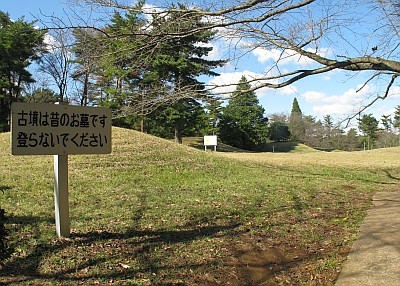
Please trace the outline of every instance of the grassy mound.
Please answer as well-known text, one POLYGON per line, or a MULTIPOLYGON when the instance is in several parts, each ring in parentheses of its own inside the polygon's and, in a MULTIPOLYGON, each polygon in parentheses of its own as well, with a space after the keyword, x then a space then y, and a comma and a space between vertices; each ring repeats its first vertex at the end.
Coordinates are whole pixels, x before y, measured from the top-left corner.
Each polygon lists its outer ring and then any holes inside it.
MULTIPOLYGON (((318 150, 300 143, 294 142, 272 142, 266 144, 263 148, 263 152, 282 152, 286 153, 291 152, 297 153, 317 152, 318 150)), ((184 137, 183 140, 183 144, 200 150, 204 150, 204 146, 203 137, 184 137)), ((220 142, 218 142, 217 151, 222 152, 248 153, 252 151, 245 150, 227 145, 220 142)), ((209 147, 210 151, 213 148, 209 147)))
POLYGON ((92 285, 230 285, 322 284, 329 285, 335 280, 357 230, 369 205, 372 193, 376 191, 396 189, 400 175, 398 165, 400 148, 354 153, 301 152, 289 153, 223 153, 205 152, 130 130, 113 128, 113 153, 109 155, 89 155, 69 156, 71 238, 59 240, 55 237, 53 191, 53 156, 10 156, 9 134, 0 134, 0 188, 6 192, 0 196, 1 205, 10 217, 7 226, 11 233, 9 240, 14 253, 0 270, 0 283, 15 285, 69 285, 73 284, 92 285))

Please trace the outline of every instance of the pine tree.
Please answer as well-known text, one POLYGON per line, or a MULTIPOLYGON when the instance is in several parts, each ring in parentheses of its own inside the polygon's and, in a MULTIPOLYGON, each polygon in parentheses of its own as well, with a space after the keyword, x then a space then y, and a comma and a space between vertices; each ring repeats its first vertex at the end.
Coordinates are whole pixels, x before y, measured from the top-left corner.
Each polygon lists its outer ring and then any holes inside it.
POLYGON ((239 148, 251 150, 255 149, 267 141, 268 129, 267 123, 268 119, 264 115, 264 108, 260 104, 254 91, 250 91, 251 86, 243 75, 237 86, 237 89, 233 92, 232 97, 229 101, 228 105, 222 110, 220 125, 220 138, 225 143, 239 148))
POLYGON ((193 99, 182 99, 167 108, 161 108, 157 111, 152 113, 149 117, 149 120, 147 128, 149 133, 164 138, 175 138, 175 140, 179 139, 181 141, 175 141, 181 145, 183 136, 200 136, 204 135, 204 130, 208 122, 207 122, 204 109, 199 102, 193 99))
POLYGON ((291 134, 291 139, 294 141, 304 141, 305 131, 305 124, 301 109, 297 100, 297 98, 294 98, 291 112, 290 117, 289 130, 291 134))
MULTIPOLYGON (((116 36, 103 40, 108 41, 102 51, 101 56, 100 66, 96 71, 100 74, 97 78, 103 80, 102 90, 106 93, 105 104, 122 117, 126 117, 133 113, 139 115, 142 119, 141 128, 144 132, 144 118, 153 112, 159 113, 161 108, 167 109, 176 108, 179 112, 185 99, 193 99, 200 100, 207 97, 204 83, 199 81, 199 76, 204 75, 212 76, 219 75, 212 70, 223 64, 223 60, 209 60, 205 58, 213 48, 205 45, 212 40, 216 32, 207 27, 201 16, 193 17, 194 12, 179 4, 179 9, 172 7, 164 13, 154 14, 150 21, 141 13, 130 11, 124 14, 116 13, 112 19, 112 23, 106 29, 108 34, 116 36), (154 35, 150 38, 142 36, 144 28, 147 32, 154 35), (177 33, 182 35, 181 37, 169 36, 177 33), (159 39, 150 42, 149 39, 159 39)), ((177 136, 176 141, 181 142, 182 130, 174 130, 177 136)), ((143 1, 139 1, 136 10, 140 10, 143 1)), ((167 121, 177 127, 182 125, 167 121)), ((182 120, 177 118, 177 122, 182 120)))
POLYGON ((44 47, 43 43, 45 31, 40 31, 34 27, 35 22, 25 22, 23 18, 13 21, 10 18, 8 14, 0 11, 0 131, 6 131, 10 128, 8 124, 10 116, 11 103, 20 99, 22 95, 22 84, 34 82, 33 76, 27 69, 31 63, 39 58, 39 53, 44 47))
MULTIPOLYGON (((219 74, 211 70, 226 63, 222 60, 209 60, 204 58, 213 48, 203 45, 199 45, 199 43, 207 44, 212 40, 216 32, 211 30, 204 29, 207 25, 202 20, 200 16, 194 18, 190 10, 180 4, 178 10, 173 7, 167 17, 160 15, 154 19, 153 23, 154 31, 159 34, 180 33, 185 35, 181 37, 171 37, 162 43, 159 48, 159 52, 154 55, 151 64, 152 73, 156 74, 158 78, 170 83, 172 89, 171 93, 179 94, 178 104, 167 107, 170 110, 176 106, 178 111, 182 106, 185 97, 193 99, 206 99, 205 84, 198 80, 199 75, 217 76, 219 74), (196 29, 198 29, 198 32, 187 33, 196 29)), ((175 142, 182 142, 182 130, 178 129, 185 125, 176 123, 183 121, 184 117, 177 118, 175 122, 175 142)))
POLYGON ((400 105, 396 106, 395 109, 394 116, 393 125, 397 130, 399 138, 399 147, 400 145, 400 105))
POLYGON ((302 115, 302 111, 301 110, 298 102, 296 96, 293 101, 291 113, 291 115, 296 115, 294 114, 301 115, 302 115))
POLYGON ((367 137, 367 145, 368 149, 371 149, 371 144, 377 137, 377 133, 379 129, 378 126, 378 120, 371 114, 365 114, 358 120, 359 126, 360 131, 363 132, 364 136, 367 137))

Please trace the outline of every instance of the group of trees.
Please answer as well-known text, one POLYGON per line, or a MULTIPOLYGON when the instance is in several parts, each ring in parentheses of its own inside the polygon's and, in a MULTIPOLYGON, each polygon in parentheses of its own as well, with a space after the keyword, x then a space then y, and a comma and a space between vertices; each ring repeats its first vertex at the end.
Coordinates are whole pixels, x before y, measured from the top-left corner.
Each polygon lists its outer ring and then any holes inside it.
POLYGON ((270 121, 269 139, 275 141, 284 141, 291 140, 298 141, 315 148, 345 150, 349 151, 398 146, 400 146, 400 105, 397 106, 393 114, 382 115, 380 122, 371 114, 366 114, 360 115, 357 119, 357 128, 344 128, 334 121, 331 115, 324 116, 322 120, 317 120, 314 116, 303 115, 296 98, 293 100, 292 110, 290 115, 282 114, 271 114, 270 121), (379 122, 383 128, 379 127, 379 122))
MULTIPOLYGON (((376 100, 388 96, 400 72, 398 57, 398 26, 399 6, 397 2, 382 0, 341 0, 335 3, 313 0, 279 0, 224 2, 205 1, 201 3, 172 4, 162 0, 159 7, 149 5, 142 1, 133 6, 118 1, 82 0, 83 5, 92 9, 104 8, 109 17, 96 26, 88 23, 74 26, 71 21, 64 23, 60 17, 51 17, 47 29, 40 30, 21 19, 13 22, 6 13, 0 13, 0 129, 7 131, 11 102, 20 100, 46 102, 65 100, 83 105, 101 105, 113 109, 115 125, 126 126, 164 137, 174 137, 180 143, 182 136, 218 133, 226 143, 249 149, 257 148, 269 140, 297 140, 315 146, 326 148, 341 148, 345 131, 333 126, 332 117, 326 116, 322 122, 310 116, 303 115, 296 100, 290 115, 271 115, 268 121, 253 91, 261 87, 280 88, 290 85, 306 77, 337 70, 371 72, 361 89, 374 80, 385 84, 384 91, 348 118, 355 117, 376 100), (216 76, 214 69, 254 50, 263 51, 275 51, 280 55, 273 66, 258 78, 244 79, 237 83, 234 93, 217 94, 215 87, 205 85, 198 76, 216 76), (212 50, 210 43, 218 38, 232 44, 232 58, 213 60, 207 57, 212 50), (307 58, 313 63, 306 68, 289 70, 279 65, 292 57, 296 59, 307 58), (26 69, 35 60, 38 66, 37 77, 33 77, 26 69), (367 13, 353 13, 351 7, 365 7, 367 13), (360 39, 360 46, 351 45, 356 39, 360 39), (228 102, 224 107, 221 103, 224 99, 228 102), (343 29, 353 32, 343 34, 343 29), (344 53, 328 52, 337 50, 344 53)), ((359 126, 367 146, 371 146, 383 137, 389 146, 393 136, 381 136, 381 133, 394 133, 388 121, 382 122, 386 129, 374 133, 365 128, 374 122, 369 115, 362 115, 359 126)), ((354 133, 348 130, 347 137, 354 133)))
MULTIPOLYGON (((205 90, 205 84, 198 79, 200 75, 212 76, 219 75, 212 70, 224 64, 224 60, 211 60, 206 58, 212 47, 207 45, 213 38, 216 32, 206 28, 207 24, 201 20, 201 16, 192 18, 190 10, 181 5, 171 7, 165 13, 154 14, 150 20, 135 9, 121 13, 116 11, 106 26, 99 28, 91 28, 57 29, 48 31, 48 40, 45 44, 45 31, 36 30, 33 23, 26 23, 21 19, 14 23, 7 14, 2 13, 2 19, 7 23, 0 26, 1 37, 1 60, 0 105, 2 129, 7 130, 11 101, 74 101, 82 105, 99 105, 111 108, 117 125, 131 125, 140 119, 140 130, 157 129, 157 124, 148 121, 153 118, 160 122, 161 117, 173 126, 177 141, 181 141, 183 129, 188 129, 186 117, 196 117, 195 112, 201 103, 209 101, 211 97, 205 90), (23 98, 21 94, 23 84, 26 88, 33 80, 26 69, 33 60, 37 60, 38 70, 46 82, 51 82, 56 91, 51 94, 50 86, 35 88, 30 92, 26 89, 23 98), (19 23, 24 23, 26 31, 18 27, 19 23), (22 40, 18 38, 28 34, 30 38, 22 40), (26 50, 17 47, 26 44, 26 50), (13 53, 19 50, 23 55, 13 53), (147 119, 149 127, 144 126, 147 119), (75 86, 75 93, 70 89, 75 86)), ((137 9, 142 9, 144 3, 140 2, 137 9)))

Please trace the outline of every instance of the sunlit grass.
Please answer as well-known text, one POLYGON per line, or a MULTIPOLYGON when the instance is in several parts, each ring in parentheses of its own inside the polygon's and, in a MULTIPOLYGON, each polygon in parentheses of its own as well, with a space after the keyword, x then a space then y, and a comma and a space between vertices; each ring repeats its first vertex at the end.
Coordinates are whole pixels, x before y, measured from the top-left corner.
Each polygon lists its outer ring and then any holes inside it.
POLYGON ((0 282, 12 282, 17 285, 35 284, 41 285, 81 283, 85 284, 156 285, 212 285, 210 281, 222 280, 237 285, 247 285, 230 261, 237 256, 236 248, 278 249, 302 254, 302 260, 285 268, 276 261, 273 267, 276 279, 292 279, 294 284, 311 283, 304 273, 304 269, 319 275, 329 284, 336 278, 338 265, 344 260, 350 244, 364 216, 373 192, 398 189, 400 148, 383 149, 364 152, 325 152, 303 149, 298 152, 282 153, 225 153, 205 152, 130 130, 113 128, 113 153, 109 155, 91 155, 69 156, 69 177, 71 238, 59 241, 55 236, 53 190, 53 156, 10 156, 9 134, 0 134, 0 188, 5 191, 0 196, 0 204, 10 217, 8 228, 12 231, 9 243, 14 249, 14 254, 6 263, 0 275, 0 282))

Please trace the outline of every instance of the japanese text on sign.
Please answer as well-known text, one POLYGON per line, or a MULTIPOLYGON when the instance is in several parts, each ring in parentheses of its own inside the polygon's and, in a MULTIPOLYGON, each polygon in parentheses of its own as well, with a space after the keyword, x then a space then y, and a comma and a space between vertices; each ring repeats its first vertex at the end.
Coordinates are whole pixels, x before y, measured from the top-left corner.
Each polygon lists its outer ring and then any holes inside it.
POLYGON ((12 108, 12 154, 17 155, 70 154, 86 154, 111 153, 111 111, 107 108, 44 104, 20 103, 13 103, 12 108))

